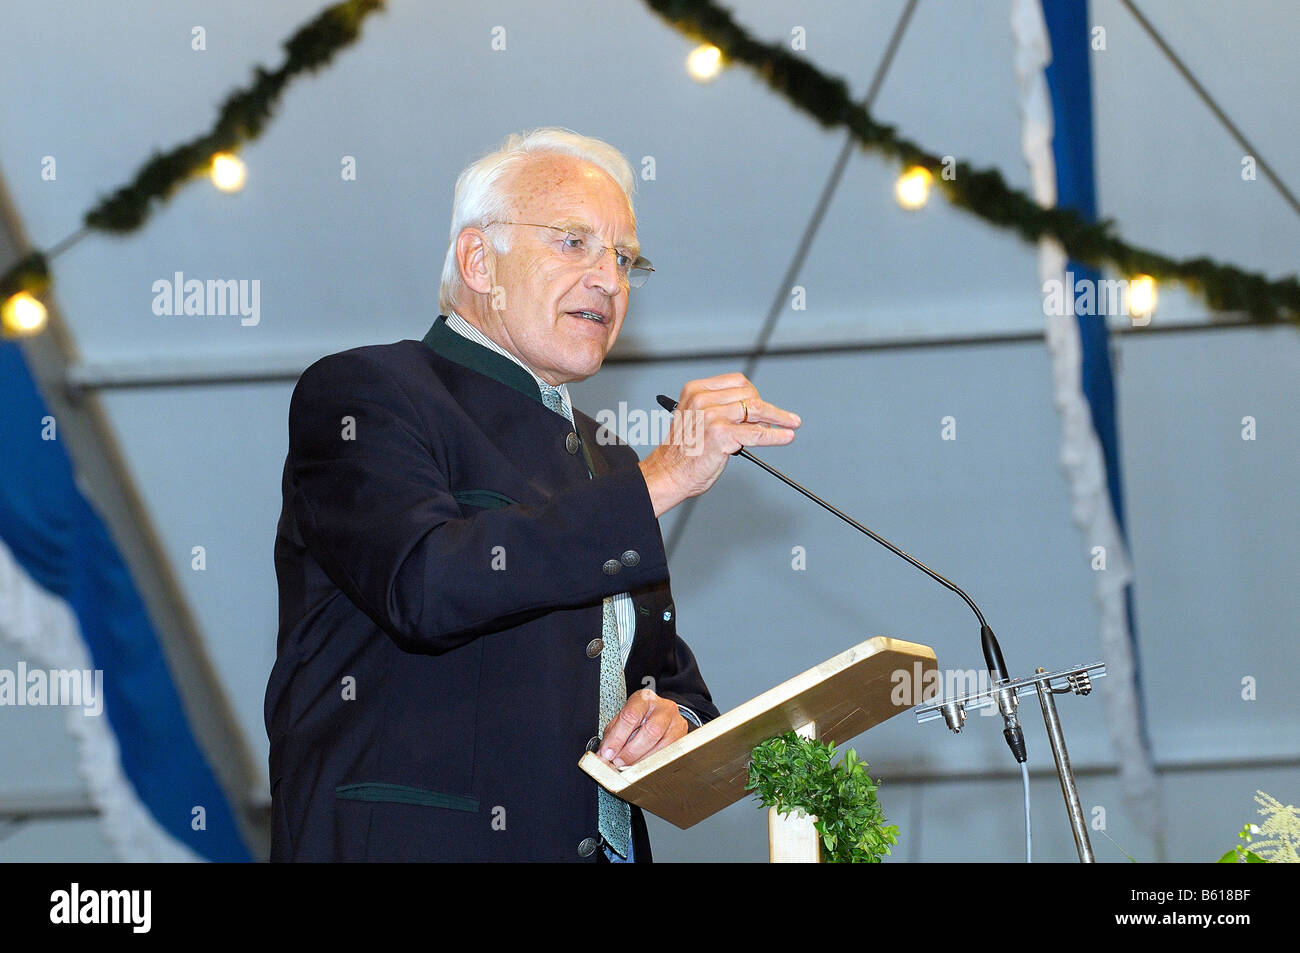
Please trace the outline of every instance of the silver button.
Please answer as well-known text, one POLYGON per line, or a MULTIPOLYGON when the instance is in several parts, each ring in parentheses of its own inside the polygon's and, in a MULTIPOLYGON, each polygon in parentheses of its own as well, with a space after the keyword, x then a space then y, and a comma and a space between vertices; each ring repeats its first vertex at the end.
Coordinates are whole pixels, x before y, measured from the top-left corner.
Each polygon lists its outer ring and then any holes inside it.
POLYGON ((624 565, 630 567, 634 567, 638 565, 641 559, 640 555, 637 551, 628 549, 621 556, 621 560, 624 565))
POLYGON ((599 841, 595 838, 591 837, 586 837, 580 843, 577 849, 579 856, 586 858, 594 854, 599 845, 599 841))
POLYGON ((603 650, 604 646, 604 642, 602 638, 595 638, 590 641, 586 647, 586 656, 593 659, 599 657, 603 650))
POLYGON ((622 568, 621 564, 618 560, 610 559, 603 564, 602 569, 604 573, 611 576, 617 574, 622 568))
POLYGON ((575 432, 570 432, 565 439, 565 445, 567 452, 571 455, 575 455, 578 451, 580 447, 580 440, 578 436, 575 432))
POLYGON ((586 745, 586 752, 595 752, 599 747, 601 740, 600 736, 592 736, 588 741, 586 745))

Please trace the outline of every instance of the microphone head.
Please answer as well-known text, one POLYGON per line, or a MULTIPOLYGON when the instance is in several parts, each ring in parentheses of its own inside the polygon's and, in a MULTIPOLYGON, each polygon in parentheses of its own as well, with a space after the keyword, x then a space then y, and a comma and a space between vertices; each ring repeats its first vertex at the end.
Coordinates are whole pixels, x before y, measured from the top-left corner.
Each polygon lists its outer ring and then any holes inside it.
POLYGON ((992 629, 985 623, 981 628, 981 639, 983 652, 988 670, 997 684, 1009 680, 1006 667, 999 644, 992 629))

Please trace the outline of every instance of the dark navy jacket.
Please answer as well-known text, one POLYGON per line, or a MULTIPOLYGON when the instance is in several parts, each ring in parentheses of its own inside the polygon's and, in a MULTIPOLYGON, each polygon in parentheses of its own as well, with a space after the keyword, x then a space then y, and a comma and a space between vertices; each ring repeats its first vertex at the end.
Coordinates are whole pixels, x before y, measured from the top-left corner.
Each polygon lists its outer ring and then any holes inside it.
MULTIPOLYGON (((441 316, 424 340, 360 348, 325 357, 305 371, 293 392, 275 559, 280 595, 278 655, 266 692, 273 824, 272 860, 456 860, 595 861, 603 852, 578 849, 585 838, 598 838, 596 785, 576 764, 597 732, 600 660, 587 650, 601 631, 601 598, 629 591, 636 609, 635 640, 625 671, 629 693, 646 686, 710 719, 718 714, 688 646, 678 637, 663 542, 635 452, 576 409, 576 441, 566 420, 542 405, 536 384, 522 368, 449 330, 441 316)), ((643 816, 633 807, 634 854, 639 861, 651 858, 643 816)))

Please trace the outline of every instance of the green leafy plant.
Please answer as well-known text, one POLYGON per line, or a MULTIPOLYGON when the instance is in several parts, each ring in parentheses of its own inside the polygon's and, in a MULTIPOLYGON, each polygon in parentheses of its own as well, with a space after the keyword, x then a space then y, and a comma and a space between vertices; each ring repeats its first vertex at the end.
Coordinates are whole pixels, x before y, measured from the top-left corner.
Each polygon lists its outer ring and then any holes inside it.
POLYGON ((1243 827, 1238 836, 1242 843, 1233 847, 1216 862, 1221 863, 1267 863, 1268 861, 1253 851, 1243 846, 1252 840, 1252 829, 1255 825, 1248 824, 1243 827))
POLYGON ((860 761, 854 749, 847 749, 838 765, 833 762, 835 747, 819 740, 802 738, 792 731, 757 745, 752 751, 746 790, 752 790, 764 807, 775 807, 782 816, 797 810, 816 816, 815 826, 822 839, 822 858, 831 862, 878 863, 898 841, 898 827, 888 825, 876 795, 877 785, 868 775, 866 762, 860 761))

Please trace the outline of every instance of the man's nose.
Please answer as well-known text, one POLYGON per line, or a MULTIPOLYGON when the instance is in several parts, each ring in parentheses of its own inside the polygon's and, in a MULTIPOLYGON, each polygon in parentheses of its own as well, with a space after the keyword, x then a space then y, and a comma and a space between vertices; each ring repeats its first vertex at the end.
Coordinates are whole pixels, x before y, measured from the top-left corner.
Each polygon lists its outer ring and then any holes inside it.
POLYGON ((600 254, 597 260, 587 267, 587 275, 592 278, 598 279, 597 284, 611 296, 617 293, 621 285, 617 262, 617 252, 614 248, 606 247, 600 254))

